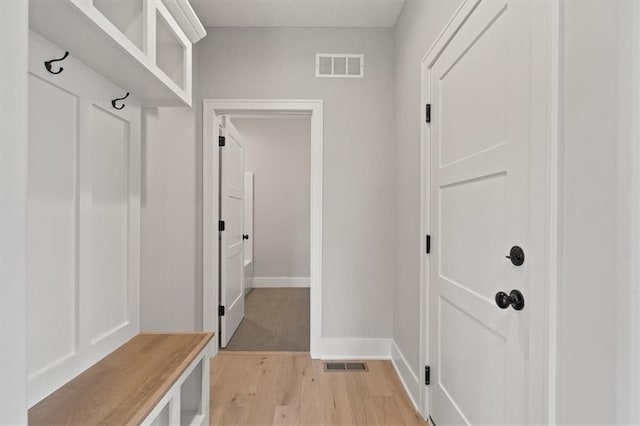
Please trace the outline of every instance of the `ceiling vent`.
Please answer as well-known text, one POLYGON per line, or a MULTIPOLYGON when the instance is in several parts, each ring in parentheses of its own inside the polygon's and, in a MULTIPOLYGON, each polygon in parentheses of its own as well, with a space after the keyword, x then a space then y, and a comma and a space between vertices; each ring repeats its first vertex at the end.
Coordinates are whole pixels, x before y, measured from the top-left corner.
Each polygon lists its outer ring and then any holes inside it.
POLYGON ((316 77, 331 78, 364 78, 364 55, 360 54, 316 54, 316 77))

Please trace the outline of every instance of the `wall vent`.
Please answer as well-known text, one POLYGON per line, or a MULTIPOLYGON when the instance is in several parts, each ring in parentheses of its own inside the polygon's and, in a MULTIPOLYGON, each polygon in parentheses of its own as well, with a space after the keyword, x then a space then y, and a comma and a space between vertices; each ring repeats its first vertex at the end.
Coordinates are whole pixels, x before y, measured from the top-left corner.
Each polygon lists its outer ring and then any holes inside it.
POLYGON ((360 54, 316 54, 316 77, 331 78, 364 78, 364 55, 360 54))

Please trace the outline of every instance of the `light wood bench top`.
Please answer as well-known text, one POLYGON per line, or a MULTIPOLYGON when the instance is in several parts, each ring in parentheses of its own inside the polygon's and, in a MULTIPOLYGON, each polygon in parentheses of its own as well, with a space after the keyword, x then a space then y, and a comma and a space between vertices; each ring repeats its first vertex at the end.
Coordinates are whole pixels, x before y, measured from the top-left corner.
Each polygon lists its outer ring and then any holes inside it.
POLYGON ((128 425, 141 423, 212 338, 213 333, 196 333, 194 334, 139 334, 112 353, 34 406, 28 412, 29 425, 93 425, 97 424, 128 425))

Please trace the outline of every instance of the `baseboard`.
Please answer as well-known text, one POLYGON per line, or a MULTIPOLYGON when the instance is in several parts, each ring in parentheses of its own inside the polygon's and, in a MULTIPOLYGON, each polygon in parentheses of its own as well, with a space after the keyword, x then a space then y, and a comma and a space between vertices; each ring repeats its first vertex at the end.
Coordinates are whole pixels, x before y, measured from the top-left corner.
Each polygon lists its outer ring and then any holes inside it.
POLYGON ((252 280, 252 288, 299 288, 310 287, 310 277, 254 277, 252 280))
POLYGON ((391 359, 391 340, 382 338, 380 339, 365 339, 357 338, 351 339, 335 338, 322 338, 320 346, 320 358, 324 360, 375 359, 391 359))
POLYGON ((420 406, 418 402, 420 398, 420 390, 421 382, 419 378, 410 367, 404 355, 397 345, 395 341, 391 341, 391 360, 402 383, 416 411, 420 411, 420 406))

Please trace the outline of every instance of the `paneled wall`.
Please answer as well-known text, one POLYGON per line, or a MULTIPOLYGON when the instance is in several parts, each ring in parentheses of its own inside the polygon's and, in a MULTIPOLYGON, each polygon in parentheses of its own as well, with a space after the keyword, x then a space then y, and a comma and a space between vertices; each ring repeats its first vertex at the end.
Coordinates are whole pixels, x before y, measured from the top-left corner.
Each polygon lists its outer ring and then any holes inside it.
POLYGON ((135 335, 139 329, 140 129, 140 108, 133 99, 128 99, 123 110, 115 110, 109 101, 126 93, 70 56, 62 63, 64 71, 57 75, 46 72, 43 61, 61 56, 62 50, 32 32, 30 36, 29 69, 29 106, 27 252, 27 340, 28 400, 32 405, 135 335))

